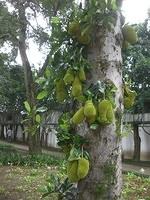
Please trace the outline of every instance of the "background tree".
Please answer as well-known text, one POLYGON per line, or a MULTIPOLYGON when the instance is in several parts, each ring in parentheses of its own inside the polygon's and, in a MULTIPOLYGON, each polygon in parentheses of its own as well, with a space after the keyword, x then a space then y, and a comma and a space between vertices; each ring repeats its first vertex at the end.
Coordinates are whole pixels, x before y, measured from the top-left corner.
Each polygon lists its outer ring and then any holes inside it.
POLYGON ((138 112, 140 113, 145 111, 148 112, 148 104, 150 100, 150 52, 150 40, 149 23, 149 19, 146 19, 144 23, 139 24, 135 26, 137 30, 139 39, 137 44, 133 46, 130 46, 124 53, 124 57, 123 55, 124 60, 123 65, 124 63, 124 68, 123 75, 125 80, 130 82, 131 80, 131 85, 132 87, 137 93, 136 103, 132 110, 137 113, 138 112))
MULTIPOLYGON (((39 141, 40 137, 39 132, 39 128, 37 128, 37 119, 39 123, 39 118, 40 117, 36 118, 36 112, 37 114, 36 107, 37 101, 36 99, 37 93, 31 66, 26 52, 27 48, 27 44, 30 38, 38 43, 40 47, 47 42, 49 38, 47 32, 44 32, 44 28, 39 24, 37 19, 40 14, 50 18, 56 15, 59 9, 63 9, 63 6, 67 4, 70 1, 37 1, 31 1, 23 0, 19 1, 11 0, 6 1, 1 1, 0 5, 1 13, 1 18, 0 23, 3 28, 0 33, 1 44, 4 45, 9 42, 12 48, 20 52, 22 62, 24 69, 24 77, 25 82, 26 94, 27 99, 26 108, 28 107, 28 110, 32 116, 28 118, 28 122, 27 127, 28 125, 29 141, 29 149, 31 153, 40 152, 40 143, 39 141), (36 26, 32 25, 32 21, 36 21, 36 26), (10 13, 9 8, 13 9, 10 13)), ((40 72, 40 76, 44 71, 47 66, 49 61, 49 54, 44 63, 40 72)))

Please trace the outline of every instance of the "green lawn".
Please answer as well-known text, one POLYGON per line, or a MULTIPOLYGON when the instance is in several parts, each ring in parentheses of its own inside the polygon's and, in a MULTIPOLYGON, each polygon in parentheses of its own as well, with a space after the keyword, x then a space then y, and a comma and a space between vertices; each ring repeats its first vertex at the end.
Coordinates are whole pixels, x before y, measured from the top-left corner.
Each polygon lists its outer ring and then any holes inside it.
MULTIPOLYGON (((9 146, 5 147, 0 145, 0 200, 40 200, 42 195, 46 192, 46 185, 48 184, 47 179, 48 181, 53 173, 55 178, 57 174, 62 180, 65 176, 65 168, 62 160, 52 157, 48 155, 41 155, 32 157, 26 154, 21 154, 12 148, 10 152, 9 146)), ((146 178, 136 175, 132 173, 128 173, 123 175, 123 200, 150 200, 150 177, 146 178)), ((57 194, 49 195, 51 196, 45 198, 45 200, 57 200, 57 194)), ((53 182, 49 181, 50 187, 53 186, 53 182)))

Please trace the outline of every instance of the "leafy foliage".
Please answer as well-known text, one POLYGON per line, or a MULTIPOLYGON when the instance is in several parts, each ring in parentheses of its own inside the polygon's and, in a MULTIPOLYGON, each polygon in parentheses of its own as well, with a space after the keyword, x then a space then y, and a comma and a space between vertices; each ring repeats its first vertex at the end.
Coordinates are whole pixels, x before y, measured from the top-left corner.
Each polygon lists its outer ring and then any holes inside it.
MULTIPOLYGON (((138 34, 139 39, 137 44, 133 46, 130 46, 128 50, 124 53, 124 66, 123 70, 124 78, 125 81, 131 81, 131 87, 136 91, 138 95, 135 107, 134 108, 135 112, 139 112, 144 111, 144 104, 149 102, 150 100, 150 52, 150 40, 149 23, 149 19, 148 19, 142 24, 136 25, 136 27, 138 34)), ((149 108, 145 108, 146 110, 149 108)))

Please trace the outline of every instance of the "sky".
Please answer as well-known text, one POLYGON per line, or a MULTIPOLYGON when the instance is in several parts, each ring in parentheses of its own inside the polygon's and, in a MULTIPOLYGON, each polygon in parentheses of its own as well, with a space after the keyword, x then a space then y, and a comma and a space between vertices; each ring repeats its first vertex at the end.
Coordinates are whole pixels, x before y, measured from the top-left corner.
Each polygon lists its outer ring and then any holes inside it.
MULTIPOLYGON (((143 22, 147 17, 148 15, 148 10, 150 7, 150 0, 123 0, 122 12, 125 17, 125 23, 134 24, 143 22)), ((37 68, 39 68, 44 61, 45 60, 46 52, 45 54, 41 54, 38 50, 36 46, 31 41, 30 46, 30 51, 27 52, 31 65, 33 65, 37 68)), ((17 62, 19 62, 21 65, 21 60, 19 56, 18 55, 17 62)))

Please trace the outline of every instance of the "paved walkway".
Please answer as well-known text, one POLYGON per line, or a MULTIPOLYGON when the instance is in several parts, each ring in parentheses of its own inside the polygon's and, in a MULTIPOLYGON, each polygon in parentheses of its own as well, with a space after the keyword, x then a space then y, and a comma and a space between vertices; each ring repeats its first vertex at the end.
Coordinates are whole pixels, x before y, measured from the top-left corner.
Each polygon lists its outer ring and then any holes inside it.
POLYGON ((143 166, 139 166, 131 164, 127 164, 123 163, 123 171, 126 172, 132 172, 136 174, 139 174, 145 176, 150 176, 150 167, 145 166, 147 167, 143 166))
MULTIPOLYGON (((123 163, 123 172, 131 172, 142 175, 149 176, 150 176, 150 165, 149 167, 147 166, 140 166, 132 164, 127 164, 123 163)), ((18 144, 14 143, 10 143, 3 141, 0 140, 0 144, 3 144, 10 145, 18 149, 19 150, 24 151, 28 151, 28 146, 26 145, 18 144)), ((63 157, 63 153, 59 152, 53 151, 42 149, 42 153, 46 153, 57 157, 63 157)))

